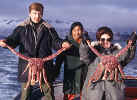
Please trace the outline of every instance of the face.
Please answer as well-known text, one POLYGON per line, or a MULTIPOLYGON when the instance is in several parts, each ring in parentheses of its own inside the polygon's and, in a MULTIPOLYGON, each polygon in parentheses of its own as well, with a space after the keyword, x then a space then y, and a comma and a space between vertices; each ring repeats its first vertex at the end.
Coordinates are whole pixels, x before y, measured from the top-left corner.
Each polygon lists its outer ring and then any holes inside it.
POLYGON ((75 26, 72 31, 72 36, 75 41, 79 43, 80 43, 82 38, 81 39, 82 31, 80 26, 75 26))
POLYGON ((32 22, 37 23, 39 23, 42 18, 42 14, 41 11, 37 11, 32 9, 30 13, 29 12, 30 19, 31 17, 32 22))
POLYGON ((106 48, 110 48, 111 44, 111 38, 108 34, 105 34, 101 35, 100 39, 100 43, 102 47, 106 48))

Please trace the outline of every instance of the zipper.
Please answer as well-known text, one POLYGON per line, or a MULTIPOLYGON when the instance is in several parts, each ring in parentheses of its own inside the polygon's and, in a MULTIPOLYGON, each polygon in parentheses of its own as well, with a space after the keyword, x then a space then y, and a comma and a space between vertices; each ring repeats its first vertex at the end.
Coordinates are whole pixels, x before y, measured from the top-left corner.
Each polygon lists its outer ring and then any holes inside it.
POLYGON ((34 35, 34 39, 35 39, 35 48, 36 48, 38 41, 37 41, 39 36, 39 33, 38 32, 40 32, 41 29, 42 29, 42 24, 40 24, 40 26, 38 27, 38 30, 37 29, 34 31, 34 29, 32 27, 33 35, 34 35), (36 36, 36 32, 37 32, 37 36, 36 36), (37 31, 35 32, 35 31, 37 31), (38 30, 39 30, 39 31, 38 30))
POLYGON ((38 37, 36 35, 34 30, 32 29, 34 37, 35 43, 35 49, 37 46, 37 39, 38 37))

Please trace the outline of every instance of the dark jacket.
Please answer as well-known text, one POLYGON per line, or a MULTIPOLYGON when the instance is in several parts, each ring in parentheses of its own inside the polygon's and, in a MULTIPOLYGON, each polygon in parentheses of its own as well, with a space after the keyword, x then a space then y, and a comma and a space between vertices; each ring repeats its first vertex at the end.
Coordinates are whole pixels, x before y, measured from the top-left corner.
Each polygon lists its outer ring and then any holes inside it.
POLYGON ((63 89, 64 94, 79 94, 82 88, 85 78, 87 70, 87 66, 81 61, 80 62, 79 48, 79 44, 71 37, 73 36, 69 36, 68 38, 67 36, 67 40, 71 43, 69 44, 72 44, 71 48, 65 51, 60 55, 56 58, 56 66, 61 67, 61 65, 64 61, 64 74, 63 89))
MULTIPOLYGON (((6 43, 12 47, 15 48, 18 46, 19 46, 19 52, 24 55, 29 57, 42 58, 52 54, 52 47, 57 50, 57 49, 61 48, 62 40, 58 37, 57 33, 54 28, 49 25, 48 23, 43 20, 39 21, 41 22, 37 24, 33 23, 30 19, 27 19, 16 27, 11 35, 6 38, 6 43)), ((25 82, 27 81, 28 73, 27 71, 24 75, 21 75, 25 68, 28 62, 23 60, 24 59, 19 59, 18 68, 18 77, 19 81, 24 82, 25 82)), ((45 68, 47 72, 48 79, 50 82, 53 78, 53 74, 50 73, 53 71, 53 62, 52 60, 45 63, 45 68)))

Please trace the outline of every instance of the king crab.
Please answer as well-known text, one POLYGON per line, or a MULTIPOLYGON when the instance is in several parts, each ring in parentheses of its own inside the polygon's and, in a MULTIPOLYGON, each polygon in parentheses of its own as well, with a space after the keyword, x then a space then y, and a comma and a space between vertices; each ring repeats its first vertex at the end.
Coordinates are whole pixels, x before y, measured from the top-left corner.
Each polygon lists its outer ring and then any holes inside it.
POLYGON ((87 41, 87 43, 90 48, 97 56, 101 58, 101 61, 98 65, 96 69, 96 70, 91 77, 88 82, 88 85, 89 87, 91 82, 95 82, 100 79, 104 71, 104 75, 103 78, 104 80, 108 78, 108 72, 110 75, 110 80, 121 81, 119 80, 118 79, 118 75, 120 71, 121 77, 123 79, 137 79, 137 77, 129 76, 125 75, 118 61, 118 58, 128 50, 129 47, 130 49, 132 42, 133 41, 129 41, 127 46, 120 51, 119 53, 114 56, 115 55, 103 55, 98 52, 93 46, 91 46, 89 41, 87 41))
POLYGON ((55 53, 47 57, 41 58, 30 58, 23 55, 17 52, 12 48, 10 46, 6 45, 6 46, 11 52, 20 57, 20 58, 25 60, 29 62, 28 63, 25 69, 22 74, 23 75, 28 69, 28 80, 25 88, 23 89, 27 89, 30 85, 32 81, 34 83, 38 81, 39 83, 40 89, 42 93, 42 76, 44 79, 45 85, 46 83, 48 87, 50 87, 47 80, 46 71, 44 68, 44 62, 48 61, 54 58, 61 53, 66 50, 66 48, 62 48, 55 53))

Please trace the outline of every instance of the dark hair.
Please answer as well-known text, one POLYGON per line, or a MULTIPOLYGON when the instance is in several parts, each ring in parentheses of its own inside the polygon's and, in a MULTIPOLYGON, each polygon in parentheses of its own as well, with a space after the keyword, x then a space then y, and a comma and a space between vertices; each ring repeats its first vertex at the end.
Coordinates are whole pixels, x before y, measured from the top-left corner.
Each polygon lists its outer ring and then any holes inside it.
POLYGON ((108 26, 105 26, 101 27, 97 30, 96 35, 96 39, 99 40, 100 40, 101 36, 104 34, 108 34, 110 37, 112 41, 113 39, 113 33, 111 29, 112 28, 106 27, 108 26))
POLYGON ((43 16, 43 12, 44 8, 42 4, 37 2, 33 2, 35 3, 30 4, 29 9, 29 14, 33 8, 34 10, 38 11, 42 11, 41 12, 43 16))
POLYGON ((70 35, 72 35, 72 31, 76 26, 80 26, 80 27, 83 32, 83 24, 82 26, 81 22, 75 22, 73 23, 72 24, 70 30, 70 35))

